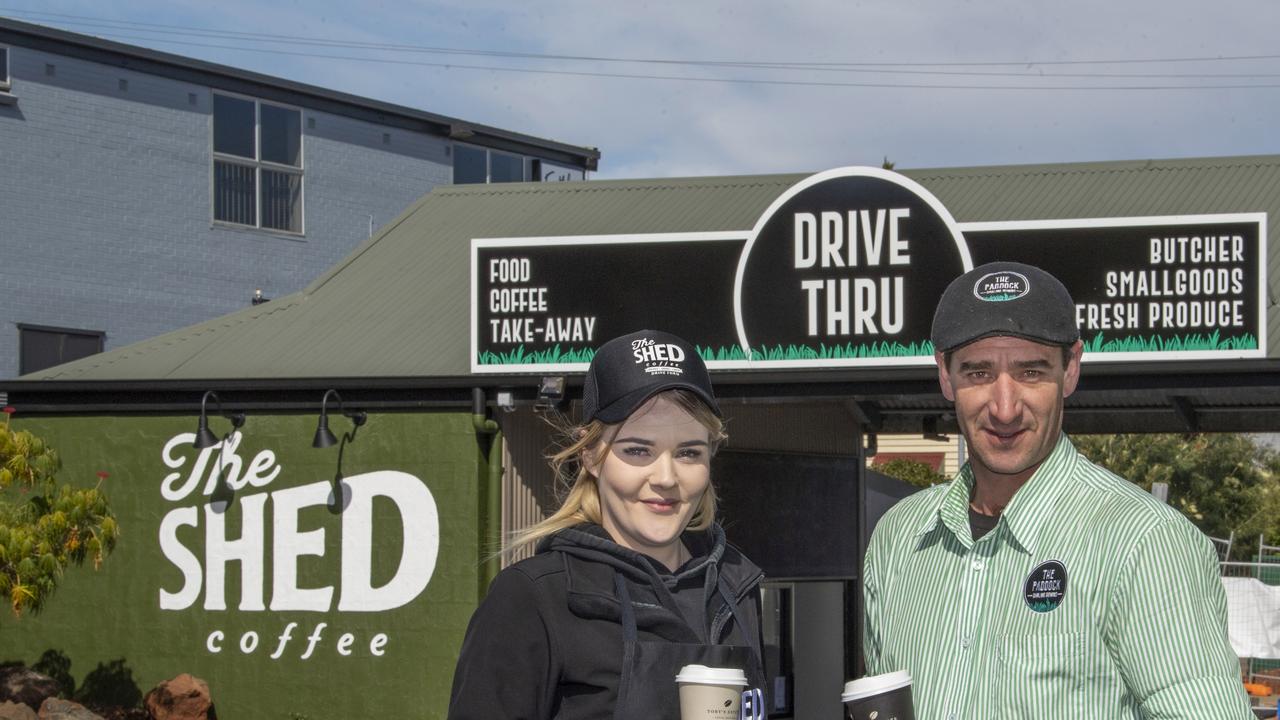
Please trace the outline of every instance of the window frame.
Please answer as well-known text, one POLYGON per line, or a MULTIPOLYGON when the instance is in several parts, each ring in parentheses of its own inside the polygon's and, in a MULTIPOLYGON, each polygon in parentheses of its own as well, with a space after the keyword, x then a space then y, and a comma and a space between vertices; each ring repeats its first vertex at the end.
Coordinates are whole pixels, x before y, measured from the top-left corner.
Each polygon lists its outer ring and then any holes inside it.
POLYGON ((0 45, 0 56, 3 56, 4 60, 3 68, 4 72, 0 77, 0 92, 6 92, 12 88, 12 71, 11 67, 12 63, 12 55, 10 51, 10 47, 6 45, 0 45))
MULTIPOLYGON (((24 367, 24 336, 26 331, 32 331, 53 334, 78 335, 87 338, 96 338, 98 342, 98 352, 83 357, 88 357, 105 351, 105 343, 106 331, 51 326, 20 322, 15 324, 19 330, 18 345, 18 354, 19 376, 57 366, 53 365, 35 369, 28 369, 24 367)), ((60 364, 74 360, 63 360, 60 364)))
POLYGON ((209 152, 211 157, 210 172, 210 216, 212 225, 230 228, 260 230, 266 232, 283 234, 294 238, 306 236, 306 191, 305 140, 306 114, 304 108, 284 103, 266 100, 252 96, 216 90, 211 93, 214 99, 210 104, 209 152), (255 157, 251 158, 215 151, 215 129, 216 96, 222 96, 252 102, 254 110, 253 140, 255 157), (250 168, 254 170, 254 191, 253 195, 254 225, 216 219, 217 189, 217 166, 219 162, 250 168), (262 226, 262 174, 263 170, 299 177, 299 230, 293 230, 262 226), (295 166, 262 160, 262 108, 264 104, 274 107, 299 112, 298 146, 299 164, 295 166))
POLYGON ((488 148, 467 143, 454 142, 454 146, 451 152, 451 173, 450 182, 455 185, 462 184, 483 184, 481 183, 459 183, 457 179, 458 148, 463 148, 467 150, 476 150, 484 153, 484 184, 490 184, 488 148))
MULTIPOLYGON (((494 182, 493 179, 494 160, 495 154, 510 158, 514 158, 520 160, 521 178, 516 182, 529 182, 531 174, 530 167, 529 156, 518 153, 494 150, 490 148, 487 153, 488 167, 487 179, 490 184, 494 182)), ((501 182, 511 182, 508 179, 501 182)))
MULTIPOLYGON (((456 165, 457 147, 464 147, 484 152, 485 162, 485 179, 484 184, 493 184, 493 158, 494 152, 509 157, 519 158, 521 162, 522 179, 517 182, 535 182, 540 179, 535 177, 533 173, 533 164, 538 158, 520 153, 502 150, 498 150, 484 146, 454 141, 454 148, 451 154, 456 165)), ((455 165, 451 165, 451 184, 461 184, 456 181, 455 165)), ((462 183, 466 184, 481 184, 479 183, 462 183)))

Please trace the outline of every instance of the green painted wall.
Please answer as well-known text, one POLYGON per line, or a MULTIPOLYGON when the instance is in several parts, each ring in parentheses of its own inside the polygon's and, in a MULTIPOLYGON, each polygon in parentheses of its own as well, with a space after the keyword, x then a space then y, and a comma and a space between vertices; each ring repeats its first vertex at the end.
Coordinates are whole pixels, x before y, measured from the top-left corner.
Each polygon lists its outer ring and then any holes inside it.
MULTIPOLYGON (((249 416, 233 452, 224 455, 224 479, 239 485, 228 505, 204 494, 218 450, 207 451, 207 470, 191 482, 200 452, 191 447, 196 417, 14 418, 15 426, 44 436, 62 454, 64 481, 93 485, 98 470, 110 473, 104 484, 123 535, 116 550, 96 573, 89 566, 69 570, 45 611, 38 616, 0 616, 0 659, 34 663, 50 650, 65 655, 78 686, 114 677, 144 693, 161 681, 185 671, 208 681, 221 720, 287 718, 444 717, 456 654, 478 595, 483 459, 469 415, 464 413, 374 414, 344 448, 312 449, 316 415, 249 416), (343 476, 345 508, 337 509, 331 490, 337 473, 343 476), (223 592, 210 591, 219 566, 223 568, 223 592), (249 558, 216 562, 220 547, 222 554, 249 558)), ((352 427, 348 419, 331 415, 330 425, 338 436, 352 427)), ((216 416, 209 421, 215 434, 230 431, 230 422, 216 416)))

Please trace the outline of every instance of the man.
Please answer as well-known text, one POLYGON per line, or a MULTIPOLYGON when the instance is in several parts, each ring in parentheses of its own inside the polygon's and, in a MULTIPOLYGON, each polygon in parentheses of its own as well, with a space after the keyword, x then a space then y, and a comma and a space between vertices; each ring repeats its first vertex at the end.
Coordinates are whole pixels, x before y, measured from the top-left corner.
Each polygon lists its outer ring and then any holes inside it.
POLYGON ((865 655, 868 675, 907 669, 912 676, 916 718, 924 720, 1051 718, 1178 718, 1253 719, 1226 632, 1226 600, 1211 542, 1182 516, 1133 485, 1082 457, 1061 430, 1064 401, 1078 385, 1082 348, 1067 288, 1046 272, 1023 264, 1001 262, 983 265, 953 281, 942 296, 931 330, 942 393, 953 404, 970 458, 953 481, 907 497, 886 514, 875 529, 865 561, 865 655))

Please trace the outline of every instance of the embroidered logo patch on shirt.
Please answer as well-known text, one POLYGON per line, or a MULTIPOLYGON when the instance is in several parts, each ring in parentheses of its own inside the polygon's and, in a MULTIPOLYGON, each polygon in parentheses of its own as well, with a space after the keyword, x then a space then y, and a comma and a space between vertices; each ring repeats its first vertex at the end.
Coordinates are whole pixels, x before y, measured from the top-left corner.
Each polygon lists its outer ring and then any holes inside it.
POLYGON ((1067 586, 1067 572, 1062 562, 1051 560, 1042 563, 1033 569, 1024 582, 1024 599, 1030 609, 1036 612, 1048 612, 1058 607, 1063 600, 1067 586))

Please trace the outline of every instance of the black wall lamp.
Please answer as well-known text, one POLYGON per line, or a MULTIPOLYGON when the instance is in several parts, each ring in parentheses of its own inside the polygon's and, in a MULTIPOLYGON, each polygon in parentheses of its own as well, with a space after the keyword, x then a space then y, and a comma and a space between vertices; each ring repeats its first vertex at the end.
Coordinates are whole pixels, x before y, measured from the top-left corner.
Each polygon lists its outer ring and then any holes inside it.
MULTIPOLYGON (((340 394, 334 388, 326 391, 322 399, 321 410, 316 431, 312 444, 312 448, 326 448, 337 444, 338 439, 328 427, 327 402, 331 395, 336 398, 341 414, 351 419, 356 429, 364 425, 367 419, 367 414, 362 411, 346 411, 340 394)), ((354 429, 352 434, 348 436, 349 439, 354 437, 354 429)))
POLYGON ((220 399, 215 391, 206 391, 202 397, 200 414, 198 420, 198 426, 193 444, 196 449, 205 449, 216 445, 222 440, 210 430, 208 424, 207 403, 211 397, 217 405, 219 415, 232 421, 233 430, 242 427, 245 421, 245 414, 241 412, 227 413, 223 411, 220 399))
POLYGON ((566 380, 564 376, 543 376, 540 381, 534 405, 535 411, 544 411, 559 408, 564 401, 566 380))

